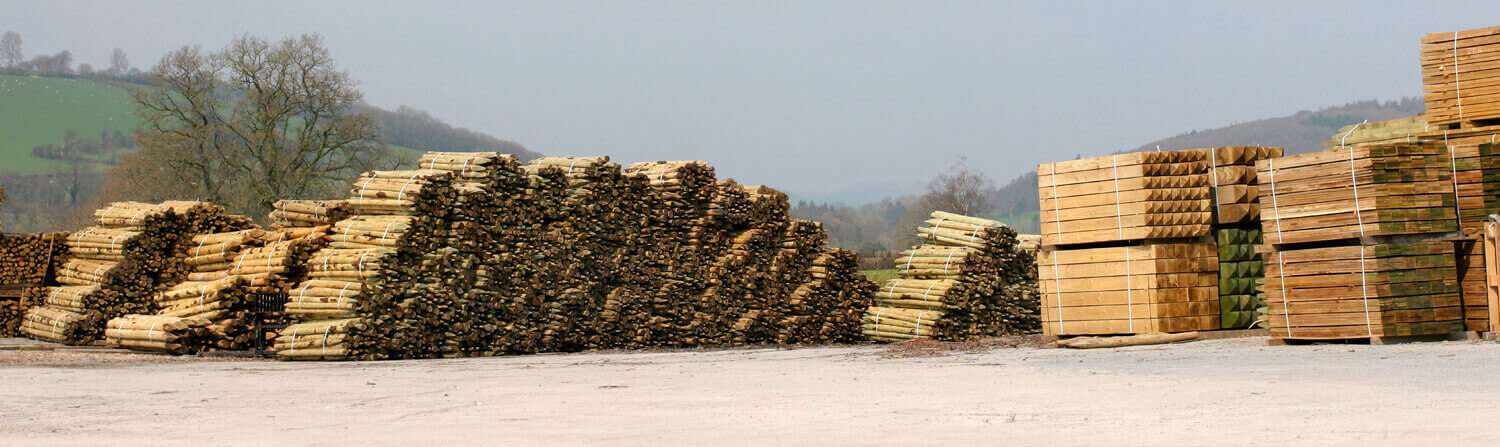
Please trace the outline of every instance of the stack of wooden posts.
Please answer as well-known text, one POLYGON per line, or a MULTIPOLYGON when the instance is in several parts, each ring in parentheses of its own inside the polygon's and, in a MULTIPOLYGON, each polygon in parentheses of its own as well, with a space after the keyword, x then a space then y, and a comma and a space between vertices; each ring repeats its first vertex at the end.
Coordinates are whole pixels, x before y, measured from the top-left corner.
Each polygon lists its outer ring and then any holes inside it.
POLYGON ((11 337, 20 335, 20 324, 26 312, 39 302, 28 297, 36 295, 29 290, 54 284, 52 272, 69 259, 64 243, 68 233, 41 233, 37 234, 0 234, 0 337, 11 337))
POLYGON ((825 248, 823 231, 817 223, 790 220, 786 196, 768 188, 714 180, 712 168, 698 161, 644 163, 626 169, 604 157, 549 157, 521 164, 513 156, 490 153, 427 153, 419 161, 422 175, 373 173, 380 178, 402 178, 401 185, 380 183, 375 190, 356 184, 350 204, 357 214, 334 225, 331 245, 308 260, 308 279, 292 290, 288 313, 303 320, 278 334, 274 348, 287 359, 368 359, 465 356, 588 349, 752 343, 817 343, 854 340, 873 285, 857 273, 857 258, 850 252, 825 248), (379 200, 400 200, 405 209, 361 207, 372 190, 385 191, 379 200), (406 183, 410 182, 433 190, 419 193, 406 183))
POLYGON ((879 286, 875 295, 875 304, 865 314, 862 328, 865 335, 876 341, 899 341, 922 337, 959 342, 980 337, 1029 333, 1038 328, 1037 300, 1034 280, 1029 274, 1034 261, 1031 255, 1020 249, 1016 233, 999 222, 944 212, 934 212, 917 233, 926 244, 903 252, 896 262, 901 276, 879 286))
POLYGON ((22 330, 29 336, 38 340, 71 343, 84 343, 100 338, 107 320, 128 314, 150 314, 156 306, 151 297, 163 287, 172 285, 184 279, 189 269, 183 261, 186 257, 186 242, 195 233, 237 229, 250 225, 249 218, 224 214, 222 207, 200 202, 169 201, 158 204, 116 202, 94 212, 98 225, 68 235, 66 242, 71 258, 58 269, 56 277, 61 286, 49 288, 42 306, 31 309, 22 324, 22 330))
MULTIPOLYGON (((317 227, 294 227, 268 232, 259 228, 229 232, 194 235, 184 263, 194 271, 187 275, 188 280, 153 296, 159 311, 150 317, 178 318, 208 321, 207 325, 193 326, 194 336, 177 340, 172 353, 196 352, 209 349, 242 350, 250 348, 254 340, 255 314, 252 308, 254 293, 284 293, 290 280, 297 280, 313 243, 318 240, 317 227)), ((107 343, 133 348, 131 344, 105 334, 107 343)), ((146 318, 146 315, 126 315, 123 319, 146 318)), ((147 344, 143 349, 156 350, 154 345, 147 344)))
POLYGON ((1420 114, 1415 116, 1381 121, 1356 123, 1344 126, 1337 130, 1323 145, 1330 148, 1375 143, 1385 143, 1414 142, 1425 138, 1426 134, 1436 129, 1441 130, 1442 126, 1435 127, 1427 123, 1425 115, 1420 114))
POLYGON ((1043 333, 1058 335, 1112 334, 1193 331, 1220 328, 1219 320, 1218 259, 1215 244, 1210 241, 1194 240, 1178 243, 1156 243, 1109 247, 1042 250, 1037 261, 1043 298, 1043 333))
POLYGON ((1278 147, 1230 146, 1208 149, 1210 165, 1209 175, 1214 216, 1213 223, 1217 225, 1251 223, 1257 223, 1260 218, 1260 208, 1255 161, 1282 156, 1283 149, 1278 147))
POLYGON ((1134 153, 1038 165, 1039 197, 1042 210, 1042 239, 1036 265, 1042 297, 1042 332, 1051 335, 1075 335, 1207 330, 1219 328, 1218 269, 1217 249, 1210 235, 1220 195, 1226 212, 1218 214, 1227 221, 1254 220, 1254 203, 1242 197, 1255 186, 1241 172, 1246 161, 1275 153, 1271 148, 1218 148, 1134 153), (1220 189, 1213 188, 1217 180, 1224 180, 1220 189))
POLYGON ((1249 328, 1263 321, 1267 309, 1262 288, 1265 280, 1265 272, 1263 260, 1256 248, 1263 243, 1261 230, 1258 226, 1254 228, 1223 228, 1214 230, 1219 262, 1219 295, 1221 327, 1225 329, 1249 328))
POLYGON ((1463 31, 1430 33, 1422 37, 1420 57, 1427 122, 1434 125, 1458 124, 1467 127, 1475 127, 1491 120, 1500 119, 1500 54, 1500 26, 1463 31))
POLYGON ((1210 168, 1207 149, 1178 151, 1133 153, 1039 165, 1037 170, 1041 212, 1042 246, 1051 246, 1159 238, 1206 237, 1213 221, 1209 179, 1206 174, 1210 168))
POLYGON ((273 228, 315 227, 329 225, 350 216, 350 211, 346 202, 339 200, 281 200, 273 203, 273 210, 269 216, 273 228))
POLYGON ((1265 256, 1266 298, 1270 305, 1269 324, 1274 339, 1372 339, 1393 336, 1444 334, 1463 329, 1453 238, 1458 230, 1452 155, 1442 143, 1401 143, 1352 146, 1258 162, 1262 203, 1269 207, 1263 215, 1264 240, 1275 250, 1265 256))
POLYGON ((1336 148, 1314 153, 1266 160, 1257 163, 1259 181, 1264 185, 1260 190, 1262 204, 1276 209, 1275 213, 1263 214, 1264 239, 1273 244, 1289 244, 1344 239, 1362 236, 1385 236, 1457 232, 1453 178, 1449 153, 1444 145, 1431 143, 1389 143, 1336 148))
POLYGON ((105 336, 108 344, 129 349, 177 354, 184 354, 196 352, 209 343, 208 339, 212 337, 211 322, 208 318, 193 317, 128 315, 107 321, 105 336))

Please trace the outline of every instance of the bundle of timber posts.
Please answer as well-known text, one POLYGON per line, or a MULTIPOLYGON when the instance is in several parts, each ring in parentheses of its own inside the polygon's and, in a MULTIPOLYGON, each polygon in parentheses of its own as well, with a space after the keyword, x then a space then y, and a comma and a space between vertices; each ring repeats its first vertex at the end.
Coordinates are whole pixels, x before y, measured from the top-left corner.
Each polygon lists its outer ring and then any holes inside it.
POLYGON ((40 340, 76 344, 91 342, 103 335, 105 321, 128 314, 144 314, 154 311, 152 295, 162 288, 180 282, 188 272, 184 264, 186 239, 197 233, 238 229, 252 225, 247 217, 225 215, 221 207, 201 202, 169 201, 159 204, 117 202, 95 211, 97 226, 67 235, 67 244, 71 258, 56 271, 60 286, 47 288, 43 305, 29 310, 21 326, 27 336, 40 340))
POLYGON ((43 287, 57 285, 53 274, 68 258, 65 242, 68 233, 8 234, 0 233, 0 338, 21 336, 20 327, 24 315, 41 300, 35 298, 43 287))
POLYGON ((1390 143, 1359 145, 1257 162, 1261 184, 1261 203, 1267 207, 1261 227, 1270 252, 1265 255, 1266 298, 1270 306, 1268 320, 1273 340, 1378 339, 1382 337, 1448 334, 1463 329, 1453 241, 1459 227, 1455 196, 1454 157, 1442 143, 1390 143))
POLYGON ((1219 255, 1219 289, 1220 327, 1226 329, 1249 328, 1263 319, 1263 295, 1260 290, 1264 275, 1262 260, 1254 248, 1261 243, 1260 227, 1261 207, 1259 200, 1259 184, 1255 166, 1256 161, 1283 156, 1284 149, 1277 147, 1231 146, 1209 149, 1210 179, 1214 209, 1213 232, 1219 255))
POLYGON ((933 338, 946 341, 961 341, 983 337, 1034 332, 1038 326, 1038 303, 1032 267, 1035 263, 1032 255, 1021 249, 1016 233, 1000 222, 943 212, 934 212, 918 233, 924 245, 903 252, 897 260, 900 278, 887 281, 877 289, 875 302, 863 317, 862 333, 874 341, 900 341, 918 338, 933 338))
POLYGON ((1475 30, 1429 33, 1422 38, 1420 55, 1427 122, 1436 125, 1459 125, 1463 127, 1480 127, 1500 118, 1500 78, 1495 75, 1500 63, 1500 27, 1488 27, 1475 30))
POLYGON ((1253 201, 1233 197, 1229 190, 1251 190, 1250 182, 1231 174, 1250 159, 1274 153, 1270 148, 1225 149, 1221 155, 1210 149, 1134 153, 1038 165, 1042 239, 1036 262, 1042 296, 1043 333, 1053 335, 1119 334, 1220 329, 1219 260, 1212 233, 1219 192, 1213 185, 1221 176, 1225 181, 1223 195, 1236 211, 1227 221, 1253 219, 1253 201))

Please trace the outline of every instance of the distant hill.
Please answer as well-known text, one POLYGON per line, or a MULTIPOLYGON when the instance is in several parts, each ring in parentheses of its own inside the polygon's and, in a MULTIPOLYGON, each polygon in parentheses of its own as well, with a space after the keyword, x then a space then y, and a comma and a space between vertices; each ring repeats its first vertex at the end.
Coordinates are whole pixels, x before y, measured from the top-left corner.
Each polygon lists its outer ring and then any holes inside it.
MULTIPOLYGON (((1422 98, 1411 97, 1391 102, 1362 101, 1315 111, 1300 111, 1291 115, 1246 122, 1209 130, 1195 130, 1160 140, 1147 143, 1126 152, 1161 149, 1168 150, 1244 145, 1284 147, 1289 155, 1325 150, 1323 144, 1341 127, 1366 120, 1377 121, 1417 115, 1425 110, 1422 98)), ((1038 233, 1039 227, 1035 172, 1020 176, 998 190, 996 200, 1000 207, 1000 219, 1022 233, 1038 233)))
MULTIPOLYGON (((34 157, 31 150, 39 144, 62 145, 64 129, 73 129, 81 140, 98 142, 103 134, 112 134, 118 131, 129 136, 138 124, 128 92, 129 84, 85 78, 30 76, 0 73, 0 174, 34 174, 55 172, 64 165, 61 161, 34 157)), ((515 142, 503 140, 476 131, 451 126, 423 111, 404 106, 393 112, 367 105, 365 112, 371 113, 381 126, 383 136, 396 150, 493 151, 513 153, 525 160, 537 157, 536 153, 515 142)))

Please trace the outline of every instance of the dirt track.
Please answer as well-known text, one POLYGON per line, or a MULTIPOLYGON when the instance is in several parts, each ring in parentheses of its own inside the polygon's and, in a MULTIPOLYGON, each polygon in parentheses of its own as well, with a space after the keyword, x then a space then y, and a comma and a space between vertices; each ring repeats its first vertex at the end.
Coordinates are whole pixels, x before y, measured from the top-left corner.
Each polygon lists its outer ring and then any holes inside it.
POLYGON ((1093 351, 989 347, 976 351, 892 350, 877 346, 574 354, 472 359, 341 363, 295 363, 122 355, 78 358, 94 354, 0 351, 0 445, 111 444, 293 444, 338 445, 411 441, 472 444, 872 444, 891 445, 984 444, 1205 445, 1358 444, 1500 443, 1500 345, 1481 341, 1377 346, 1263 346, 1261 339, 1235 339, 1093 351))

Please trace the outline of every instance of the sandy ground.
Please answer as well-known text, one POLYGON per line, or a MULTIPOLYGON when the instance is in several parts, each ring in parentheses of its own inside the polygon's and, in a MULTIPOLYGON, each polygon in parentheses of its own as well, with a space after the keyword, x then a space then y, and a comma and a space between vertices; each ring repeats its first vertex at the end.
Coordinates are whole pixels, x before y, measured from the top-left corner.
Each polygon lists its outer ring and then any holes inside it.
POLYGON ((63 352, 0 351, 0 445, 118 444, 205 445, 485 444, 758 445, 855 444, 903 445, 974 444, 1151 445, 1417 444, 1496 445, 1500 440, 1500 347, 1492 342, 1454 342, 1375 346, 1318 345, 1268 347, 1254 338, 1088 351, 1026 348, 995 348, 931 351, 865 346, 594 353, 471 359, 333 363, 300 363, 63 352))

